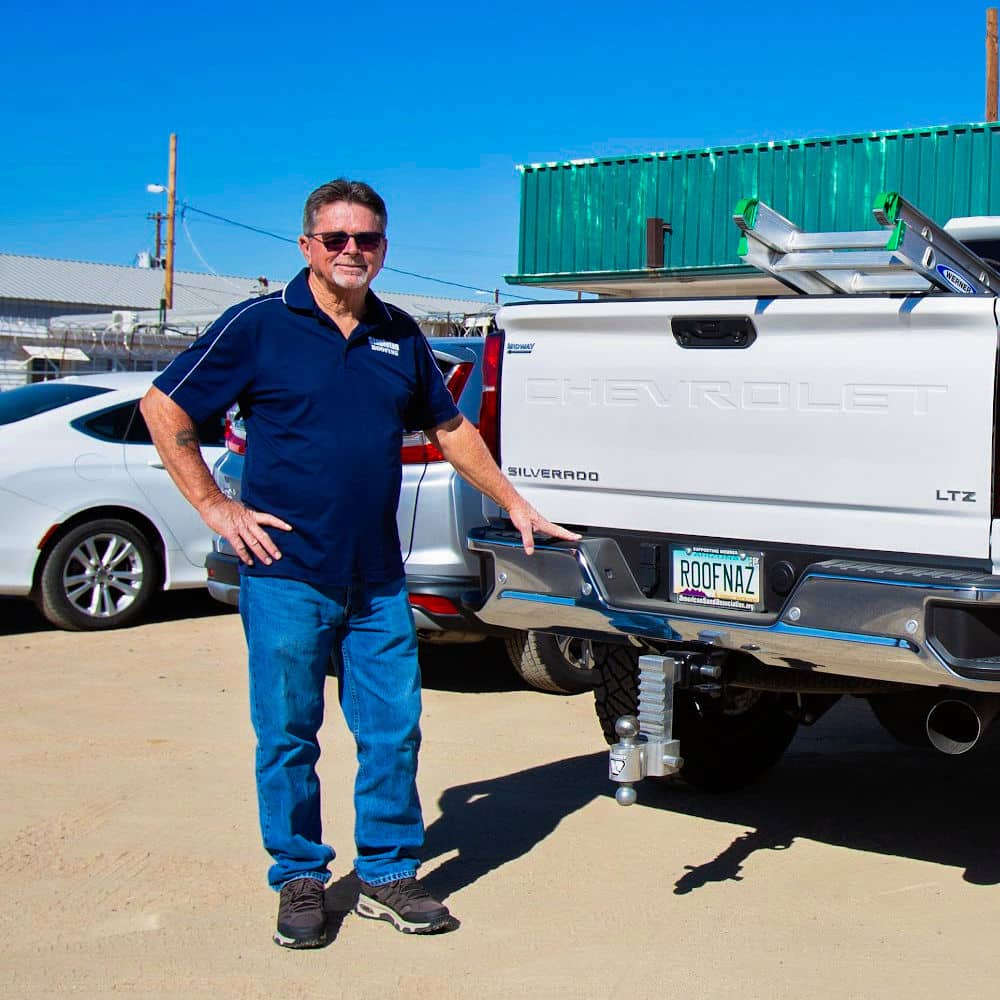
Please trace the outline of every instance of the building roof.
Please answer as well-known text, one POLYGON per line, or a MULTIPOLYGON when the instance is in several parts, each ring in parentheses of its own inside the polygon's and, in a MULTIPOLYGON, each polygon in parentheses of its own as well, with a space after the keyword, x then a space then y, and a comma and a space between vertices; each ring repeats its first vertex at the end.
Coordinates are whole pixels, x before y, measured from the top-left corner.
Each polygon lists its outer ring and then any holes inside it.
MULTIPOLYGON (((158 310, 164 283, 164 270, 0 253, 0 298, 32 301, 104 306, 110 309, 142 311, 158 310)), ((230 306, 262 291, 263 279, 215 275, 184 271, 174 271, 174 304, 170 314, 172 321, 182 317, 209 321, 230 306)), ((457 317, 493 313, 496 309, 492 302, 410 294, 377 290, 378 296, 418 318, 457 317)), ((286 282, 268 281, 267 291, 280 290, 286 282)))
POLYGON ((494 314, 499 307, 490 300, 471 300, 386 291, 376 287, 374 290, 379 298, 404 310, 416 319, 441 319, 494 314))
MULTIPOLYGON (((0 298, 106 306, 112 308, 143 310, 158 309, 163 292, 164 270, 0 253, 0 298)), ((180 312, 219 312, 259 290, 259 280, 177 271, 174 278, 174 310, 180 312)))

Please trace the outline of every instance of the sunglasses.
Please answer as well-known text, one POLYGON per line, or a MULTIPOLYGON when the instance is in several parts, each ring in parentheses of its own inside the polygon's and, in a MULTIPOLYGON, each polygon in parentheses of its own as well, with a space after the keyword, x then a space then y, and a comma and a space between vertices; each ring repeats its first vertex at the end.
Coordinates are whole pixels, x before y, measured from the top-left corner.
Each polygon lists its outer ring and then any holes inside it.
POLYGON ((380 248, 385 238, 385 233, 371 231, 365 232, 349 233, 341 231, 310 233, 306 236, 321 242, 327 252, 338 253, 344 250, 353 237, 359 251, 366 252, 374 252, 380 248))

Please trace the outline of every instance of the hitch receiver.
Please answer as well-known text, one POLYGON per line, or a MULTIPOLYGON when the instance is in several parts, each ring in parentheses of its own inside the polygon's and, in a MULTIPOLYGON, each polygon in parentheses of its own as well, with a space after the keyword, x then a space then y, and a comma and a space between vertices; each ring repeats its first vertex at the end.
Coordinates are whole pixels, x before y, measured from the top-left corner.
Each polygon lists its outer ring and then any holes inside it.
POLYGON ((647 654, 639 658, 639 684, 638 717, 622 716, 616 721, 615 728, 620 740, 610 748, 609 778, 619 784, 615 798, 620 805, 627 806, 636 802, 635 783, 647 776, 667 776, 676 773, 683 764, 678 741, 672 738, 674 685, 681 679, 682 659, 675 657, 647 654))

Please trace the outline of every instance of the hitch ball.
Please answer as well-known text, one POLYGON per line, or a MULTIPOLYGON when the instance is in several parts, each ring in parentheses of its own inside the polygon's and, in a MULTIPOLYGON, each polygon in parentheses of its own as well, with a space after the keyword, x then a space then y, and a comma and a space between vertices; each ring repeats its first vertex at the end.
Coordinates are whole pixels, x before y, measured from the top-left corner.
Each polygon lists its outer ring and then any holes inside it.
POLYGON ((617 803, 624 806, 634 804, 637 796, 633 783, 641 779, 644 773, 642 744, 638 741, 639 729, 638 719, 633 716, 623 716, 616 720, 615 729, 620 740, 610 748, 609 773, 611 780, 619 784, 615 795, 617 803))
MULTIPOLYGON (((623 716, 616 721, 615 730, 622 743, 629 744, 634 742, 639 732, 638 720, 632 716, 623 716)), ((616 791, 615 797, 618 804, 622 806, 629 806, 635 803, 637 799, 637 792, 632 784, 620 784, 616 791)))
POLYGON ((616 720, 615 727, 615 731, 617 736, 624 741, 633 740, 638 736, 639 730, 638 719, 634 716, 621 716, 616 720))
POLYGON ((620 785, 615 793, 616 802, 622 806, 629 806, 634 804, 637 800, 637 793, 634 785, 620 785))

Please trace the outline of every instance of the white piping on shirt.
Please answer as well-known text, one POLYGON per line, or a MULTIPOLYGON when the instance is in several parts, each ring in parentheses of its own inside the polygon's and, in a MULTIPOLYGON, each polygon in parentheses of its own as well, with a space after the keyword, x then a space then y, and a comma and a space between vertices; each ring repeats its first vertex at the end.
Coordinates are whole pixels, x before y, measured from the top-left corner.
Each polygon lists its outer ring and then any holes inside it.
MULTIPOLYGON (((388 320, 392 322, 393 318, 392 313, 390 310, 390 306, 382 300, 376 295, 374 296, 381 306, 388 320)), ((398 310, 404 317, 412 319, 406 312, 398 308, 398 310)))
MULTIPOLYGON (((168 394, 170 398, 179 390, 205 359, 232 323, 250 309, 258 305, 274 301, 271 296, 253 301, 242 309, 228 321, 194 365, 168 394)), ((284 297, 284 289, 281 296, 284 297)))

